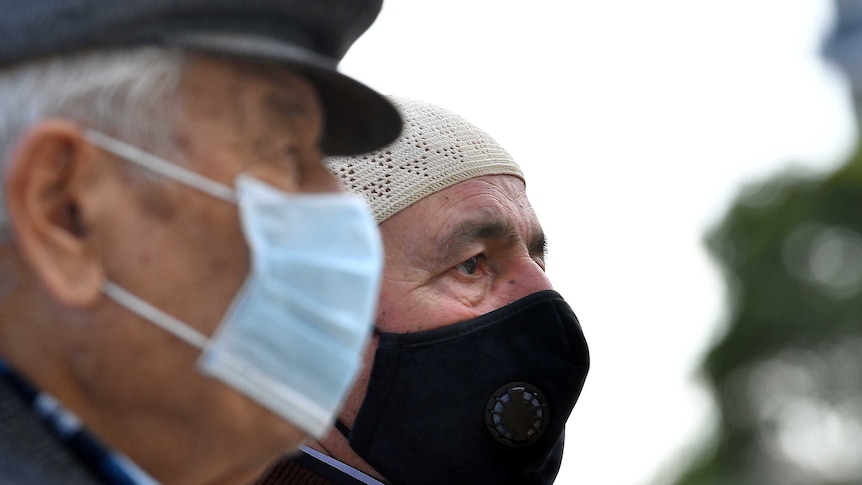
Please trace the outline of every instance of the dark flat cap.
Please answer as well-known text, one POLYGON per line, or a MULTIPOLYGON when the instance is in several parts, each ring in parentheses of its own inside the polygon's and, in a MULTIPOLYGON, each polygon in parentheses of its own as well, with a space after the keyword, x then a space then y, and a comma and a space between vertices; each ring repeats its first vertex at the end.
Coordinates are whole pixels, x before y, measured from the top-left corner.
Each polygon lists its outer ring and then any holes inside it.
POLYGON ((158 45, 278 62, 306 76, 317 88, 327 118, 321 146, 327 154, 344 155, 364 153, 384 146, 397 138, 401 128, 401 119, 396 109, 382 96, 366 86, 337 72, 337 65, 352 44, 373 23, 381 8, 381 0, 0 0, 0 70, 12 64, 47 56, 100 48, 158 45))

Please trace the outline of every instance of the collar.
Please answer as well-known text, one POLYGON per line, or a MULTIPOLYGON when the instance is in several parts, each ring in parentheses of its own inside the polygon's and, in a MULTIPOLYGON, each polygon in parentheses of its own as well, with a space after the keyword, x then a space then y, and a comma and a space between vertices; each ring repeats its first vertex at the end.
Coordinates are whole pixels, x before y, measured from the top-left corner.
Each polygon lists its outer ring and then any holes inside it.
POLYGON ((322 475, 329 475, 339 485, 357 484, 362 485, 385 485, 384 483, 348 465, 305 445, 301 445, 299 449, 302 454, 296 457, 296 461, 322 475), (324 473, 324 469, 328 469, 329 473, 324 473))
POLYGON ((49 394, 38 389, 28 380, 0 358, 0 376, 30 409, 34 416, 43 423, 52 435, 76 457, 81 464, 89 469, 107 483, 117 485, 159 485, 156 481, 124 455, 109 448, 85 428, 83 424, 76 415, 64 407, 59 401, 49 394))

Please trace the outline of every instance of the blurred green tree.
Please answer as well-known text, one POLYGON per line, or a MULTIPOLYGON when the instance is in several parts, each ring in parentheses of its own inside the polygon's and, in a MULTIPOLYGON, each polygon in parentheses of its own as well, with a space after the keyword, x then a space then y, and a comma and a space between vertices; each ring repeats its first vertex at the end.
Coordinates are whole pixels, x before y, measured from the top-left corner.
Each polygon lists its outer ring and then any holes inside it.
POLYGON ((745 189, 716 228, 707 235, 707 246, 723 272, 728 290, 727 325, 725 333, 708 352, 701 370, 715 397, 719 416, 715 435, 674 483, 678 485, 780 485, 862 484, 862 150, 841 167, 826 176, 789 171, 745 189))

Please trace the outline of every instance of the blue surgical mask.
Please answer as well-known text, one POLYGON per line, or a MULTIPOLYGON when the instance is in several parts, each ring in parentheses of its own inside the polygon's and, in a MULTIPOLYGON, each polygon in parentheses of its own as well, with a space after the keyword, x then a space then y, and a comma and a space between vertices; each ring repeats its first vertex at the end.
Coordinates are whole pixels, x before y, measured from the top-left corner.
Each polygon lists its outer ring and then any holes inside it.
POLYGON ((218 378, 314 436, 321 437, 329 430, 361 365, 361 357, 371 330, 378 295, 383 262, 383 251, 378 229, 364 201, 358 196, 343 194, 288 194, 247 174, 238 176, 235 190, 95 131, 85 133, 88 140, 123 159, 237 205, 242 228, 251 252, 251 271, 212 338, 208 338, 189 325, 171 317, 113 282, 106 282, 103 289, 106 295, 139 315, 202 350, 197 366, 202 373, 218 378))

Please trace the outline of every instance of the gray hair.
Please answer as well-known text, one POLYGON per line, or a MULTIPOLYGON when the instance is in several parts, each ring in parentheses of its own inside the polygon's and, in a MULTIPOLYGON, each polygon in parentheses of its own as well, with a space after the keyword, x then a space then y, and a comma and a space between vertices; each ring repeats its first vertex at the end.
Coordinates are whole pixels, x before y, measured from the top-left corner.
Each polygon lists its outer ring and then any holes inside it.
MULTIPOLYGON (((162 153, 173 148, 171 137, 173 118, 180 105, 179 85, 186 68, 186 56, 180 51, 149 47, 135 49, 96 51, 68 56, 59 56, 22 64, 0 71, 0 173, 4 173, 11 153, 20 135, 40 121, 49 117, 60 117, 109 134, 155 153, 162 153)), ((7 230, 8 222, 5 207, 5 194, 0 183, 0 241, 7 230)))

